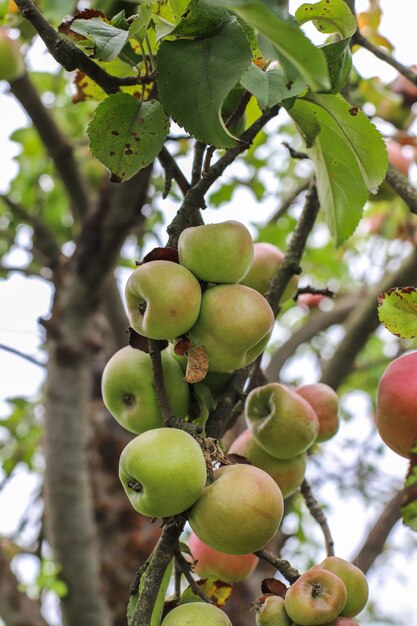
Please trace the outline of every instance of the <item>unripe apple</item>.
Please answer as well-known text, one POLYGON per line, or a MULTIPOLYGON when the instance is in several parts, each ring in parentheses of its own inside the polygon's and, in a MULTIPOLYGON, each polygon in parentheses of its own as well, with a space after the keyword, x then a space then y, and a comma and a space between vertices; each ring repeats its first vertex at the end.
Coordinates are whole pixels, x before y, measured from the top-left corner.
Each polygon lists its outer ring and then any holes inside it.
POLYGON ((255 604, 256 614, 256 622, 257 626, 290 626, 291 622, 285 609, 285 603, 284 598, 274 595, 268 595, 260 606, 255 604))
POLYGON ((365 574, 357 567, 351 563, 338 557, 329 556, 318 566, 332 572, 338 576, 346 586, 347 594, 347 601, 340 615, 347 617, 353 617, 359 614, 364 608, 368 600, 369 592, 368 584, 365 574))
POLYGON ((193 274, 184 267, 174 262, 162 260, 155 260, 143 264, 133 271, 127 282, 125 290, 125 298, 131 325, 136 332, 153 339, 170 339, 186 333, 195 323, 198 317, 201 303, 201 289, 198 281, 193 274))
POLYGON ((238 283, 248 271, 253 257, 253 241, 249 231, 244 225, 236 221, 228 221, 216 224, 208 224, 186 228, 181 234, 178 241, 178 251, 180 263, 201 280, 213 283, 238 283))
POLYGON ((271 383, 255 388, 249 393, 245 405, 245 415, 247 424, 257 443, 271 455, 281 459, 290 459, 302 453, 313 444, 319 431, 319 419, 310 404, 294 391, 279 383, 271 383))
POLYGON ((169 517, 183 512, 192 506, 202 493, 206 480, 206 465, 203 453, 198 443, 187 432, 172 428, 159 428, 142 433, 126 445, 120 457, 119 476, 125 490, 135 510, 150 517, 169 517))
MULTIPOLYGON (((266 293, 268 289, 270 281, 282 263, 285 254, 277 247, 272 244, 265 242, 258 242, 254 244, 254 254, 251 266, 247 274, 239 283, 250 287, 262 294, 266 293)), ((298 283, 298 277, 293 274, 281 298, 282 303, 288 300, 295 294, 298 283)))
POLYGON ((285 598, 285 608, 290 619, 301 626, 315 626, 327 624, 336 618, 344 608, 347 598, 347 591, 345 585, 339 577, 331 572, 322 568, 314 567, 298 578, 288 589, 285 598))
POLYGON ((22 76, 24 72, 24 65, 18 44, 8 36, 5 30, 0 28, 0 80, 12 81, 22 76))
POLYGON ((266 299, 256 291, 245 286, 236 284, 232 285, 218 285, 208 289, 204 292, 202 300, 200 314, 196 323, 189 332, 189 336, 196 345, 204 345, 208 353, 210 371, 230 373, 253 362, 265 348, 271 335, 275 320, 272 310, 266 299))
POLYGON ((227 465, 216 471, 214 482, 205 488, 202 494, 190 511, 189 522, 193 531, 203 542, 215 549, 228 554, 244 555, 262 548, 275 534, 281 522, 283 513, 283 498, 278 486, 268 474, 251 465, 227 465))
POLYGON ((215 606, 204 602, 191 602, 182 604, 170 611, 163 621, 161 626, 232 626, 231 621, 225 613, 215 606))
POLYGON ((278 459, 272 456, 257 443, 251 432, 247 429, 239 435, 239 436, 231 445, 228 452, 231 454, 235 453, 245 457, 250 460, 252 464, 268 473, 275 481, 280 488, 284 498, 294 494, 304 479, 307 460, 307 454, 304 452, 290 459, 278 459))
POLYGON ((338 414, 339 408, 339 399, 337 393, 329 386, 323 383, 313 383, 295 388, 295 391, 311 405, 317 416, 319 421, 319 432, 316 439, 317 443, 329 440, 337 433, 339 426, 339 418, 338 414))
POLYGON ((417 444, 417 350, 397 358, 388 365, 379 382, 376 404, 376 423, 380 436, 387 445, 398 454, 409 459, 412 448, 417 444))
MULTIPOLYGON (((125 428, 131 432, 138 434, 151 429, 162 427, 163 423, 158 400, 156 396, 153 380, 153 373, 150 355, 127 345, 114 354, 105 366, 102 377, 102 395, 105 406, 117 421, 125 428)), ((183 371, 172 355, 165 350, 161 354, 164 384, 171 410, 175 416, 182 419, 186 417, 189 406, 189 388, 183 377, 183 371)))
POLYGON ((195 573, 201 578, 213 577, 224 582, 238 582, 244 580, 252 574, 257 565, 259 560, 257 556, 253 554, 239 555, 232 555, 221 552, 212 548, 199 539, 193 531, 188 540, 188 545, 193 558, 196 562, 194 568, 195 573))

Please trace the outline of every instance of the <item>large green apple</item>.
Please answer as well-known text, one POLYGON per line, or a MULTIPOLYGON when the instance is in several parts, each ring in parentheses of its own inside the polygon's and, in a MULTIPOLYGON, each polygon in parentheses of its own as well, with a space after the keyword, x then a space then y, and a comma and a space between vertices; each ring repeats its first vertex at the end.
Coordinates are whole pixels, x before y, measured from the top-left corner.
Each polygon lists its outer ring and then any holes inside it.
POLYGON ((258 444, 270 454, 281 459, 290 459, 302 453, 314 443, 319 430, 319 422, 315 412, 307 401, 294 391, 279 383, 272 383, 256 388, 249 393, 245 405, 245 414, 247 424, 258 444))
POLYGON ((347 590, 347 601, 340 615, 347 617, 353 617, 359 614, 364 608, 368 600, 369 592, 369 588, 365 574, 357 567, 353 564, 339 557, 331 556, 325 559, 319 566, 337 575, 345 585, 347 590))
POLYGON ((189 332, 189 336, 196 345, 204 345, 208 353, 209 361, 209 370, 216 372, 232 372, 253 362, 265 348, 271 335, 275 320, 271 307, 263 296, 247 286, 237 285, 218 285, 206 290, 203 295, 200 314, 196 323, 189 332))
MULTIPOLYGON (((153 382, 153 373, 150 355, 127 345, 114 354, 105 366, 102 377, 102 395, 105 406, 117 421, 125 428, 131 432, 139 434, 151 429, 162 427, 163 423, 160 409, 153 382)), ((174 415, 179 418, 186 418, 189 406, 189 388, 183 377, 183 372, 180 366, 171 354, 165 350, 161 353, 164 383, 170 407, 174 415)))
POLYGON ((253 256, 253 240, 247 228, 238 221, 228 221, 216 224, 209 224, 186 228, 181 234, 178 241, 179 262, 201 280, 212 283, 238 283, 249 270, 253 256))
POLYGON ((257 565, 259 560, 257 556, 253 554, 239 555, 232 555, 221 552, 212 548, 199 539, 195 533, 192 531, 188 540, 188 545, 195 563, 193 570, 200 578, 214 577, 217 579, 226 582, 238 582, 244 580, 252 574, 257 565))
POLYGON ((4 29, 0 29, 0 80, 12 81, 22 76, 24 72, 24 65, 22 56, 19 47, 16 42, 9 37, 4 29))
POLYGON ((314 383, 305 385, 295 388, 295 391, 307 401, 312 407, 316 413, 319 421, 319 432, 316 441, 318 443, 326 441, 333 437, 337 433, 339 426, 339 418, 338 414, 339 408, 339 399, 337 394, 330 386, 323 383, 314 383))
POLYGON ((232 626, 231 621, 225 613, 215 606, 204 602, 191 602, 182 604, 170 611, 163 621, 161 626, 232 626))
POLYGON ((285 598, 285 609, 292 621, 301 626, 316 626, 326 624, 339 616, 347 601, 347 590, 341 579, 333 573, 322 568, 314 567, 298 578, 287 590, 285 598))
POLYGON ((193 274, 184 267, 174 262, 162 260, 155 260, 143 264, 133 271, 127 282, 125 290, 125 298, 131 325, 136 332, 153 339, 170 339, 186 333, 195 323, 198 317, 201 303, 201 289, 198 281, 193 274))
MULTIPOLYGON (((285 254, 277 247, 272 244, 265 242, 258 242, 254 244, 254 254, 252 263, 248 272, 240 282, 242 284, 252 288, 263 294, 267 292, 271 278, 273 277, 282 263, 285 254)), ((298 283, 298 277, 294 275, 291 278, 281 298, 281 304, 293 297, 296 291, 298 283)))
POLYGON ((228 465, 216 471, 214 482, 205 488, 202 494, 190 511, 189 522, 192 529, 201 540, 211 547, 224 553, 237 555, 248 554, 261 548, 273 537, 281 522, 283 513, 283 500, 281 492, 273 479, 262 470, 252 465, 228 465))
POLYGON ((172 428, 159 428, 146 431, 127 444, 120 457, 119 476, 125 490, 135 510, 150 517, 169 517, 183 512, 192 506, 202 493, 206 482, 206 465, 203 453, 198 443, 187 432, 172 428))
POLYGON ((256 614, 256 622, 257 626, 290 626, 291 622, 285 609, 285 603, 284 598, 274 595, 267 595, 261 605, 255 604, 256 614))
POLYGON ((250 460, 253 465, 265 471, 273 478, 280 488, 284 498, 290 497, 296 491, 304 479, 307 460, 307 454, 304 452, 290 459, 279 459, 272 456, 261 447, 256 441, 251 432, 247 429, 232 443, 229 449, 228 453, 236 453, 245 457, 250 460))

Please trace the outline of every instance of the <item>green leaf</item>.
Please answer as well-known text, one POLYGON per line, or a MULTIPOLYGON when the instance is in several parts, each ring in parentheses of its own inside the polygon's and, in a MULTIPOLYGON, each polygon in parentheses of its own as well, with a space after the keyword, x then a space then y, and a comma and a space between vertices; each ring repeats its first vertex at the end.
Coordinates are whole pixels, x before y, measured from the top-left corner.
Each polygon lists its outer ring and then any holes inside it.
POLYGON ((241 79, 242 86, 256 97, 259 107, 263 111, 284 100, 306 91, 306 85, 301 77, 290 83, 286 80, 283 74, 278 70, 273 69, 268 71, 263 71, 252 63, 241 79))
POLYGON ((169 129, 169 121, 159 102, 153 100, 141 103, 132 96, 124 93, 119 93, 110 96, 99 104, 88 127, 88 134, 90 142, 90 148, 94 156, 110 170, 112 182, 122 182, 128 180, 141 169, 150 164, 160 151, 162 147, 169 129))
POLYGON ((380 322, 394 335, 404 338, 413 338, 417 336, 417 290, 413 287, 404 287, 400 288, 393 288, 386 292, 378 296, 378 314, 380 322))
POLYGON ((174 120, 197 139, 218 147, 231 147, 236 145, 236 139, 227 131, 221 116, 221 107, 228 94, 241 77, 251 61, 251 50, 244 32, 234 17, 230 17, 228 21, 216 35, 202 40, 179 40, 162 42, 158 54, 158 86, 161 103, 174 120))
POLYGON ((268 8, 261 0, 230 0, 221 3, 217 0, 208 0, 214 4, 221 4, 232 9, 252 27, 273 42, 282 58, 286 59, 299 73, 313 90, 326 90, 330 88, 327 66, 324 55, 304 34, 295 22, 268 8))
POLYGON ((138 6, 137 11, 137 16, 131 24, 129 28, 129 37, 133 37, 141 42, 144 40, 152 15, 152 2, 144 2, 138 6))
POLYGON ((73 15, 76 9, 77 4, 77 0, 43 0, 42 7, 42 12, 46 19, 54 23, 60 23, 63 16, 68 15, 73 15))
POLYGON ((173 15, 176 20, 179 20, 185 11, 190 1, 191 0, 169 0, 169 4, 173 15))
POLYGON ((72 22, 71 26, 71 30, 86 37, 89 41, 93 41, 95 45, 94 56, 102 61, 111 61, 118 55, 123 48, 129 36, 128 31, 122 30, 107 23, 99 18, 95 17, 90 19, 77 19, 72 22))
POLYGON ((327 60, 329 70, 329 74, 332 87, 330 91, 334 93, 340 92, 346 83, 352 68, 352 55, 350 49, 350 37, 342 40, 322 46, 321 49, 325 55, 327 60))
POLYGON ((230 13, 224 9, 208 5, 200 0, 191 0, 184 16, 180 21, 171 34, 180 37, 188 37, 203 38, 213 36, 219 32, 222 28, 230 19, 230 13))
POLYGON ((338 33, 344 38, 350 37, 355 33, 357 26, 355 18, 344 0, 323 0, 313 4, 308 3, 300 6, 295 13, 295 18, 302 24, 312 20, 314 25, 321 33, 338 33))
POLYGON ((9 0, 0 0, 0 20, 3 20, 9 12, 9 0))
POLYGON ((153 14, 152 17, 155 29, 155 35, 157 43, 161 39, 170 34, 175 27, 175 25, 157 15, 153 14))
POLYGON ((318 195, 321 206, 325 213, 326 220, 336 245, 339 245, 352 235, 361 217, 363 207, 368 197, 368 193, 357 158, 356 154, 344 131, 329 112, 315 103, 297 99, 289 113, 306 137, 308 147, 307 153, 314 163, 316 174, 318 195))

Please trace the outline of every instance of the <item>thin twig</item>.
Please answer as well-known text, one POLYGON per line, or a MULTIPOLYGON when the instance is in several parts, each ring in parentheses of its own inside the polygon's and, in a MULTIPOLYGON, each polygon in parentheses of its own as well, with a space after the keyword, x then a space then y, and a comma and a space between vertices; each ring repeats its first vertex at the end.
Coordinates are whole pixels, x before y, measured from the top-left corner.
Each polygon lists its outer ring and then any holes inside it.
POLYGON ((200 141, 196 141, 194 147, 194 154, 192 170, 192 174, 191 187, 195 186, 201 178, 203 163, 204 153, 206 148, 206 144, 200 141))
POLYGON ((327 556, 334 556, 334 543, 330 529, 328 525, 326 517, 321 507, 313 494, 310 486, 306 478, 301 485, 300 490, 304 498, 307 508, 312 516, 321 527, 325 540, 327 556))
POLYGON ((32 364, 42 368, 46 368, 46 364, 39 361, 35 358, 17 349, 10 346, 8 346, 4 344, 0 344, 0 349, 15 355, 27 361, 32 364))
POLYGON ((301 182, 297 188, 286 196, 283 200, 281 205, 273 215, 269 218, 268 223, 271 224, 276 222, 287 213, 288 210, 298 197, 302 193, 308 189, 311 183, 311 178, 301 182))
POLYGON ((190 570, 190 564, 186 560, 178 548, 175 553, 175 558, 176 562, 179 566, 190 586, 190 587, 194 594, 198 595, 204 601, 211 604, 215 604, 201 589, 193 577, 190 570))
POLYGON ((386 175, 386 180, 394 190, 402 199, 412 213, 417 214, 417 191, 403 174, 390 165, 386 175))
POLYGON ((259 549, 254 554, 263 560, 267 562, 277 569, 286 580, 291 584, 295 582, 300 576, 300 574, 287 560, 281 559, 277 557, 271 552, 265 549, 259 549))

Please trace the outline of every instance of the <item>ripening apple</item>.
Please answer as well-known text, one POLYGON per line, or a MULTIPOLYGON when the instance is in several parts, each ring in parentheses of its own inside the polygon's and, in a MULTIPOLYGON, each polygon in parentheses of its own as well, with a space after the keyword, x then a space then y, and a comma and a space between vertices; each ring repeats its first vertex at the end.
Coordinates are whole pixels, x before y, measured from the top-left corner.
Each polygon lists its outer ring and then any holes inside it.
POLYGON ((302 453, 313 444, 319 431, 319 420, 311 405, 293 390, 279 383, 271 383, 253 389, 248 395, 245 405, 245 415, 247 424, 257 443, 271 455, 281 459, 290 459, 302 453))
MULTIPOLYGON (((250 287, 263 294, 267 292, 270 281, 282 263, 285 254, 277 247, 271 243, 263 242, 258 242, 254 244, 254 254, 252 263, 248 273, 239 283, 250 287)), ((281 303, 287 301, 295 294, 298 283, 298 277, 293 274, 281 298, 281 303)))
POLYGON ((216 224, 208 224, 186 228, 181 234, 178 241, 178 251, 180 263, 201 280, 212 283, 238 283, 248 271, 253 257, 253 240, 247 228, 239 222, 231 220, 216 224))
POLYGON ((24 65, 18 44, 6 34, 5 29, 0 28, 0 80, 12 81, 22 76, 24 72, 24 65))
POLYGON ((404 457, 409 458, 412 448, 417 444, 417 350, 397 358, 388 365, 379 382, 376 404, 376 425, 379 433, 384 442, 395 452, 404 457))
POLYGON ((318 307, 322 301, 326 299, 326 296, 322 294, 306 293, 301 293, 297 299, 297 304, 308 307, 310 309, 314 309, 318 307))
POLYGON ((340 615, 347 617, 353 617, 359 614, 364 608, 368 600, 369 592, 368 584, 365 574, 357 567, 353 564, 343 559, 334 556, 330 556, 323 560, 318 567, 321 567, 336 574, 342 581, 345 585, 347 590, 347 601, 340 615))
POLYGON ((336 619, 326 626, 359 626, 358 622, 351 618, 341 616, 343 617, 337 617, 336 619))
POLYGON ((234 555, 221 552, 212 548, 199 539, 195 533, 192 531, 188 540, 188 545, 195 563, 193 570, 200 578, 204 578, 213 577, 224 582, 238 582, 244 580, 252 574, 256 567, 259 560, 257 556, 251 553, 244 555, 234 555))
POLYGON ((161 626, 233 626, 227 615, 220 609, 213 605, 203 602, 189 602, 178 606, 168 613, 162 622, 161 626))
POLYGON ((151 517, 169 517, 183 512, 192 506, 202 493, 206 482, 206 464, 202 450, 196 440, 187 432, 173 428, 160 428, 146 431, 128 443, 120 455, 119 476, 132 505, 138 512, 151 517))
POLYGON ((341 579, 335 574, 322 568, 314 567, 306 572, 292 584, 286 592, 285 601, 285 608, 290 618, 297 624, 301 626, 315 626, 327 624, 339 616, 347 601, 347 590, 341 579))
POLYGON ((191 528, 204 543, 221 552, 238 555, 248 554, 261 548, 274 536, 281 522, 283 513, 283 498, 279 488, 271 477, 262 470, 253 466, 240 464, 225 466, 216 471, 214 482, 207 486, 191 510, 189 520, 191 528))
POLYGON ((203 293, 200 314, 196 323, 187 334, 196 345, 204 345, 208 353, 209 361, 209 371, 229 373, 241 368, 251 363, 262 353, 268 342, 272 332, 275 320, 271 307, 265 298, 256 291, 240 284, 216 285, 203 293))
POLYGON ((316 441, 318 443, 326 441, 333 437, 337 433, 339 426, 339 418, 338 414, 339 408, 339 399, 337 394, 329 385, 322 383, 314 383, 296 387, 295 391, 309 403, 316 413, 319 421, 319 432, 316 441))
POLYGON ((125 288, 125 298, 131 325, 136 332, 152 339, 171 339, 186 333, 195 323, 198 317, 201 303, 201 289, 198 281, 193 274, 184 267, 174 262, 162 260, 156 260, 142 264, 131 273, 125 288))
MULTIPOLYGON (((417 101, 417 86, 404 76, 402 74, 398 74, 391 86, 393 92, 402 95, 404 99, 404 103, 410 105, 417 101)), ((417 66, 410 66, 415 71, 417 70, 417 66)))
POLYGON ((413 158, 404 154, 402 147, 398 142, 394 141, 386 141, 387 148, 389 161, 392 166, 400 172, 406 177, 408 177, 410 167, 413 162, 413 158))
POLYGON ((307 460, 307 454, 304 452, 290 459, 279 459, 271 455, 258 444, 249 429, 241 433, 237 439, 231 444, 228 453, 232 454, 235 453, 245 457, 250 460, 252 464, 268 473, 275 481, 280 488, 284 499, 295 493, 304 479, 307 460))
POLYGON ((285 603, 284 598, 274 595, 267 595, 259 606, 256 602, 255 604, 256 614, 256 622, 257 626, 290 626, 291 622, 285 609, 285 603))
MULTIPOLYGON (((162 427, 163 423, 160 409, 153 382, 153 373, 150 355, 126 345, 110 358, 104 369, 101 384, 103 401, 106 407, 116 420, 125 428, 131 432, 139 434, 151 429, 162 427)), ((161 354, 164 384, 171 410, 175 416, 182 419, 186 417, 189 406, 189 387, 183 377, 183 371, 172 355, 165 350, 161 354)))

